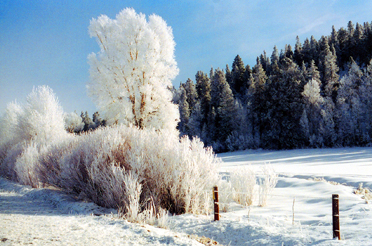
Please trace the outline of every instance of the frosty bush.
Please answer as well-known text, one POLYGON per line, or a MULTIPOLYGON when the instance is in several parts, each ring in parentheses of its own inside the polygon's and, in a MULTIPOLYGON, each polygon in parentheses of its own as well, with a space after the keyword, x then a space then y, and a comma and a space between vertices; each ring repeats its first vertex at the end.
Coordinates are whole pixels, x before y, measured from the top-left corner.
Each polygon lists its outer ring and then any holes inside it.
POLYGON ((234 196, 233 196, 235 201, 245 206, 249 206, 252 205, 254 196, 254 188, 256 184, 256 177, 255 172, 250 168, 252 167, 244 166, 246 167, 235 168, 231 174, 231 183, 234 193, 233 191, 234 196))
POLYGON ((48 180, 54 184, 71 192, 84 195, 100 205, 108 207, 122 208, 123 213, 130 213, 136 216, 136 208, 139 203, 139 211, 143 210, 151 200, 154 204, 157 214, 161 207, 175 213, 191 212, 198 213, 205 211, 205 198, 204 191, 211 188, 217 181, 217 169, 219 161, 210 149, 205 149, 203 143, 197 139, 191 141, 187 138, 178 139, 166 131, 157 132, 150 129, 139 130, 138 128, 120 125, 101 129, 76 137, 72 144, 65 145, 65 150, 51 152, 41 163, 45 167, 43 177, 56 176, 56 169, 58 174, 58 179, 48 180), (48 175, 48 170, 54 170, 52 174, 48 175), (137 200, 140 192, 140 201, 137 200))
POLYGON ((68 132, 73 133, 77 133, 82 131, 84 127, 84 124, 81 117, 77 113, 73 112, 64 115, 64 120, 65 128, 68 132))
POLYGON ((232 202, 233 195, 232 193, 233 189, 231 184, 232 183, 222 179, 220 179, 218 183, 219 197, 220 207, 221 211, 226 212, 228 211, 231 200, 232 202))
POLYGON ((270 194, 275 187, 277 183, 277 177, 278 177, 274 170, 270 165, 266 164, 262 167, 263 176, 265 177, 259 179, 259 206, 263 206, 262 207, 266 206, 267 202, 268 195, 270 194))
POLYGON ((1 121, 0 163, 0 171, 2 175, 25 184, 31 185, 36 187, 39 179, 38 173, 40 150, 45 148, 53 142, 67 138, 68 134, 64 129, 63 115, 63 111, 58 102, 52 90, 46 86, 39 86, 30 93, 27 98, 26 104, 22 106, 14 103, 8 105, 6 112, 1 121))
POLYGON ((47 86, 40 86, 33 89, 33 91, 28 95, 26 103, 23 108, 23 113, 19 115, 18 122, 16 129, 16 133, 24 140, 29 140, 34 139, 43 142, 53 141, 55 139, 66 138, 67 134, 64 128, 64 113, 58 101, 51 88, 47 86))
POLYGON ((0 119, 0 163, 6 157, 7 153, 12 146, 21 141, 21 139, 17 135, 16 128, 18 124, 18 121, 19 117, 23 112, 23 110, 21 106, 15 102, 13 103, 9 103, 4 114, 0 119))

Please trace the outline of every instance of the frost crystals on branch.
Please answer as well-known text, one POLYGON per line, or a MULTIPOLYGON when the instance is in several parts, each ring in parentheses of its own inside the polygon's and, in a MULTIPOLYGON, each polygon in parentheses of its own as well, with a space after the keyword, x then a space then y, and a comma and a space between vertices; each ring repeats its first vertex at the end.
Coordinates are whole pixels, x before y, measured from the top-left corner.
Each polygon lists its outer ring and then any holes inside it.
POLYGON ((169 89, 171 82, 177 75, 179 71, 174 56, 175 43, 173 39, 172 30, 161 17, 154 15, 149 16, 148 22, 144 14, 137 14, 132 8, 125 8, 113 20, 104 15, 91 20, 89 30, 91 37, 96 37, 101 49, 97 54, 93 53, 89 55, 91 81, 88 85, 88 92, 99 109, 105 113, 105 118, 109 120, 108 124, 120 123, 137 126, 141 129, 148 127, 152 127, 156 129, 175 129, 179 120, 179 114, 176 105, 171 103, 172 95, 169 89))

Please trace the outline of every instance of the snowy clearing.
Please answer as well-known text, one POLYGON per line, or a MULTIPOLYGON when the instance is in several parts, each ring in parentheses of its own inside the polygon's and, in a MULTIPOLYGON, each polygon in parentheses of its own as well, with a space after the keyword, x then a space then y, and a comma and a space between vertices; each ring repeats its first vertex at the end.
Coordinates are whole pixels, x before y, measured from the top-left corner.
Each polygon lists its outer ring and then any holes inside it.
POLYGON ((195 216, 191 215, 171 216, 168 221, 168 230, 145 225, 132 224, 117 218, 114 211, 101 208, 91 203, 80 202, 56 190, 34 189, 19 185, 0 178, 0 238, 4 245, 32 243, 38 245, 103 245, 163 245, 202 245, 185 234, 210 238, 223 245, 372 245, 372 201, 366 202, 361 195, 354 194, 360 183, 372 190, 372 148, 340 148, 338 149, 318 149, 279 151, 253 150, 219 154, 223 161, 220 171, 225 176, 235 167, 249 165, 258 171, 263 163, 270 163, 279 175, 277 186, 269 199, 266 207, 258 207, 256 199, 250 209, 234 203, 229 203, 227 212, 221 213, 221 222, 212 222, 212 215, 195 216), (340 217, 342 241, 332 240, 331 194, 340 194, 340 217), (294 225, 293 222, 293 204, 294 198, 294 225))

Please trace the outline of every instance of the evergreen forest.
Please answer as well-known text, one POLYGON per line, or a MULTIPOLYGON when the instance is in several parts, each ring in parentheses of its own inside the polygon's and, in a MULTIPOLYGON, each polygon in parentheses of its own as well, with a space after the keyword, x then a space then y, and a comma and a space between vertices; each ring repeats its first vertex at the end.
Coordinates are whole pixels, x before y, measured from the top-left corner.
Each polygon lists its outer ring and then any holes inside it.
POLYGON ((255 66, 245 65, 240 56, 236 56, 231 66, 227 65, 225 69, 212 69, 208 72, 197 71, 194 81, 190 78, 177 89, 173 88, 174 102, 179 105, 180 119, 178 126, 181 135, 198 136, 208 146, 212 146, 216 152, 232 151, 252 148, 277 149, 312 148, 347 146, 368 146, 372 141, 372 25, 372 21, 354 25, 350 20, 347 27, 337 30, 333 27, 330 36, 322 36, 318 41, 314 37, 306 38, 302 44, 298 36, 294 47, 287 45, 279 51, 275 45, 271 55, 264 53, 257 57, 255 66))

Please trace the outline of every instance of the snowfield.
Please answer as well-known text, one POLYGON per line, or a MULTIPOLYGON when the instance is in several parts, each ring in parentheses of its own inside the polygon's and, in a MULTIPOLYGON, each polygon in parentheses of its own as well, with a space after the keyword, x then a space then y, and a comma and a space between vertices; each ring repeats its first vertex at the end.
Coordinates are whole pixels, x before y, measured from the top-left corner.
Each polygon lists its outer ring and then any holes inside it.
POLYGON ((372 245, 372 200, 363 200, 363 194, 354 194, 360 183, 372 191, 372 148, 362 148, 316 149, 279 151, 251 150, 220 154, 223 162, 219 172, 228 179, 229 172, 238 166, 249 165, 259 173, 263 163, 270 163, 279 176, 277 185, 269 199, 266 207, 259 207, 256 199, 250 208, 233 203, 224 204, 228 212, 221 212, 221 221, 213 222, 212 215, 193 215, 169 216, 168 221, 168 229, 162 229, 147 225, 132 224, 117 218, 116 211, 101 208, 91 203, 79 201, 57 190, 45 189, 34 189, 16 184, 0 178, 0 245, 34 244, 34 245, 202 245, 197 240, 210 238, 222 245, 372 245), (340 207, 341 241, 332 239, 332 194, 340 194, 340 207))

